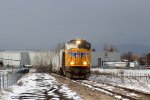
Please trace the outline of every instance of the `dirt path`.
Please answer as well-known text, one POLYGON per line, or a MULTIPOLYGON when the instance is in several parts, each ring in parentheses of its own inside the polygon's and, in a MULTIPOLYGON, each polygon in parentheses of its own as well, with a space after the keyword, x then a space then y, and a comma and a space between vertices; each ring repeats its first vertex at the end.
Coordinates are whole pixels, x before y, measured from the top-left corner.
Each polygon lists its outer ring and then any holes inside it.
POLYGON ((87 87, 77 83, 75 83, 69 80, 62 78, 60 78, 60 77, 56 75, 51 75, 54 77, 55 77, 58 82, 63 84, 67 84, 70 89, 73 90, 79 94, 77 95, 79 95, 85 100, 118 100, 116 99, 115 98, 108 95, 100 92, 96 90, 93 90, 87 87))

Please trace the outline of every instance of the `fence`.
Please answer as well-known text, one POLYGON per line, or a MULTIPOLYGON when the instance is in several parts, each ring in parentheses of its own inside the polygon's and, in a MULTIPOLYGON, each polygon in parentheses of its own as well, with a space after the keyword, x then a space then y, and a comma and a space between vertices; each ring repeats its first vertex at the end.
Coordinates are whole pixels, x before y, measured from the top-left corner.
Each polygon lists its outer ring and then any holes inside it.
POLYGON ((2 74, 1 72, 0 77, 0 89, 2 89, 7 88, 7 87, 15 84, 21 77, 24 73, 8 73, 10 74, 6 73, 8 74, 2 74))
POLYGON ((112 79, 110 80, 114 79, 114 80, 118 78, 119 79, 123 82, 128 81, 132 82, 133 83, 136 81, 140 83, 140 82, 145 83, 150 83, 150 70, 121 70, 123 69, 116 70, 110 69, 112 70, 92 70, 92 74, 97 76, 98 77, 104 78, 104 77, 108 79, 112 79))

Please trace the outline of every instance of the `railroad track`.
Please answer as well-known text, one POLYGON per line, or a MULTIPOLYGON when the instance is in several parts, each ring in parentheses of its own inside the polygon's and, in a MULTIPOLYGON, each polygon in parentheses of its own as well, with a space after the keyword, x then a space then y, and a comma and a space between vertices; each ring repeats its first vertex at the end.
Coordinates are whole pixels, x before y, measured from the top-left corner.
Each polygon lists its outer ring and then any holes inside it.
MULTIPOLYGON (((95 90, 99 91, 108 95, 110 95, 118 99, 123 100, 121 99, 130 100, 150 100, 150 94, 141 92, 142 91, 138 91, 126 88, 113 85, 105 83, 99 83, 88 80, 72 80, 63 76, 57 75, 58 76, 64 79, 69 80, 75 83, 81 84, 90 88, 93 90, 95 90)), ((54 76, 57 74, 53 74, 54 76)))
MULTIPOLYGON (((111 84, 104 82, 95 82, 98 83, 105 84, 111 86, 115 86, 113 87, 124 89, 129 91, 132 92, 139 94, 141 94, 145 95, 150 96, 150 93, 141 91, 128 88, 117 85, 113 84, 111 84)), ((91 81, 90 79, 89 81, 91 81)))
POLYGON ((108 94, 118 98, 119 99, 123 98, 131 100, 150 100, 150 94, 148 93, 143 93, 143 92, 130 89, 122 87, 112 85, 105 83, 100 83, 94 82, 87 80, 77 80, 77 82, 78 82, 89 87, 99 91, 101 91, 108 94))

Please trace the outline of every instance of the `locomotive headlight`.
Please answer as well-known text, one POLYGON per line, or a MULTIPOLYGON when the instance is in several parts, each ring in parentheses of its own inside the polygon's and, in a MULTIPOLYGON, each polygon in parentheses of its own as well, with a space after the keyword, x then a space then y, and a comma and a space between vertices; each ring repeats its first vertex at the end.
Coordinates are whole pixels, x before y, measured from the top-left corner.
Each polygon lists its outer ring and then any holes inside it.
POLYGON ((69 63, 72 65, 74 65, 74 62, 72 61, 69 63))
POLYGON ((81 42, 82 41, 78 40, 77 39, 76 44, 81 44, 81 42))
POLYGON ((85 61, 84 60, 83 65, 87 65, 87 62, 85 61))

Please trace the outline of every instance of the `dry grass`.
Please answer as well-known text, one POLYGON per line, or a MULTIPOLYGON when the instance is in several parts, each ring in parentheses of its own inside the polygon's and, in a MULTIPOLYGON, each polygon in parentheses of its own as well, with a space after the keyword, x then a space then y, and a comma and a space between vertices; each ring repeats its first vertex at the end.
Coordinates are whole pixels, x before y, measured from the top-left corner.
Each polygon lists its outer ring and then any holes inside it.
POLYGON ((34 66, 34 67, 38 73, 51 73, 52 71, 52 66, 50 65, 45 66, 47 65, 37 65, 39 66, 34 66))

